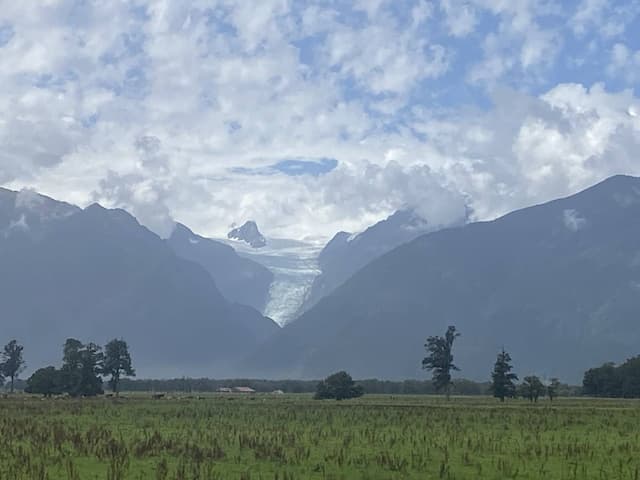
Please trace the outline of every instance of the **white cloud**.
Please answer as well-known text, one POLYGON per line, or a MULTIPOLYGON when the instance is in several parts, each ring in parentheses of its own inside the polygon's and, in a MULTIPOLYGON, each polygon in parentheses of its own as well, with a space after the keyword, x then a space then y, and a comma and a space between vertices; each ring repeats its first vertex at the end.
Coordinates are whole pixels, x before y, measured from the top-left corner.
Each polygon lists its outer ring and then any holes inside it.
MULTIPOLYGON (((561 16, 552 2, 489 0, 441 0, 440 8, 427 1, 408 1, 401 13, 393 2, 295 2, 276 0, 256 3, 227 0, 182 2, 152 1, 82 3, 61 0, 55 3, 13 2, 0 10, 0 25, 10 25, 13 33, 0 49, 0 184, 20 189, 23 185, 82 206, 98 199, 107 206, 126 207, 149 227, 166 236, 176 219, 203 233, 224 235, 230 223, 254 218, 270 236, 330 236, 340 229, 357 231, 404 206, 416 206, 433 223, 449 224, 464 217, 469 202, 477 219, 491 218, 512 209, 573 192, 613 173, 638 173, 636 153, 640 148, 639 101, 633 92, 571 82, 537 89, 565 44, 556 24, 546 21, 561 16), (248 175, 242 171, 261 171, 285 158, 336 158, 339 167, 324 176, 248 175), (466 76, 490 92, 492 106, 482 109, 462 105, 447 107, 438 102, 437 93, 453 84, 464 93, 466 76), (467 59, 454 47, 461 42, 481 42, 484 57, 467 59), (489 16, 491 28, 482 23, 489 16)), ((622 37, 611 47, 610 78, 637 79, 636 53, 622 37)))
POLYGON ((631 85, 640 81, 640 49, 634 52, 622 43, 617 43, 612 47, 610 63, 607 68, 607 74, 612 77, 622 78, 626 83, 631 85))
POLYGON ((574 34, 581 39, 591 32, 604 39, 618 37, 624 34, 640 13, 640 4, 636 1, 626 1, 620 2, 604 0, 582 0, 576 7, 573 16, 568 20, 574 34))
POLYGON ((445 19, 447 27, 451 35, 455 37, 463 37, 474 31, 477 21, 477 15, 476 10, 470 1, 462 0, 440 0, 440 6, 445 14, 445 19))
POLYGON ((23 213, 18 220, 14 220, 10 221, 8 228, 5 232, 5 236, 8 236, 12 230, 20 230, 25 231, 29 230, 29 226, 26 220, 26 217, 23 213))
POLYGON ((589 29, 600 22, 606 9, 608 1, 606 0, 582 0, 576 9, 575 13, 570 21, 572 27, 575 34, 581 36, 585 34, 589 29))
POLYGON ((475 0, 476 4, 494 15, 498 23, 498 28, 486 34, 483 44, 484 58, 470 69, 469 78, 470 82, 494 84, 503 77, 509 74, 517 74, 529 83, 536 83, 540 74, 552 65, 562 45, 562 39, 554 27, 545 26, 544 17, 555 17, 560 13, 553 4, 529 0, 516 1, 490 0, 475 0))
POLYGON ((566 228, 573 232, 576 232, 584 228, 587 224, 587 220, 581 216, 576 210, 572 209, 568 209, 563 211, 563 221, 566 228))

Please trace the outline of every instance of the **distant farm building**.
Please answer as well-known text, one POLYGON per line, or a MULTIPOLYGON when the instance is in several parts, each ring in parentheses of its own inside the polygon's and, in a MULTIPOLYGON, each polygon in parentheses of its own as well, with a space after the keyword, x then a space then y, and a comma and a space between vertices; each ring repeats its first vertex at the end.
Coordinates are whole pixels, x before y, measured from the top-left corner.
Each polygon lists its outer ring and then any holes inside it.
POLYGON ((233 387, 233 392, 235 393, 252 394, 256 392, 255 390, 249 387, 233 387))

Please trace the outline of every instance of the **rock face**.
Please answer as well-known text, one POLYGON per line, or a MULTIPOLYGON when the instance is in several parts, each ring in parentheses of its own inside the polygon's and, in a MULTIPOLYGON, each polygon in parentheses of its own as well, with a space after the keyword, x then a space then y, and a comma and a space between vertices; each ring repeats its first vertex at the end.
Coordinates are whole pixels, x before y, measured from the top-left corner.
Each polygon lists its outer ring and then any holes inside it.
POLYGON ((274 278, 273 272, 256 262, 238 255, 232 247, 217 241, 194 234, 191 230, 182 224, 178 224, 167 242, 178 256, 196 263, 204 267, 214 280, 216 285, 222 294, 231 301, 250 306, 263 312, 269 297, 269 290, 274 278))
POLYGON ((487 380, 499 349, 504 346, 513 357, 516 373, 559 377, 565 381, 579 382, 585 369, 606 361, 620 361, 639 353, 640 337, 640 178, 617 176, 573 196, 514 212, 494 221, 475 223, 423 235, 371 262, 258 350, 245 365, 251 374, 269 377, 321 378, 334 371, 345 369, 357 377, 413 378, 426 376, 420 367, 426 336, 445 333, 447 325, 456 325, 462 335, 455 344, 455 357, 464 377, 487 380))
POLYGON ((227 237, 231 239, 243 241, 254 248, 261 248, 266 246, 267 242, 264 236, 260 232, 255 221, 246 221, 241 227, 235 228, 228 233, 227 237))
POLYGON ((398 211, 384 220, 370 227, 360 234, 355 235, 345 232, 338 232, 319 254, 318 262, 322 273, 315 279, 300 312, 300 314, 312 307, 322 298, 330 293, 368 263, 402 244, 410 241, 425 233, 437 229, 411 209, 398 211))
POLYGON ((83 210, 45 198, 23 205, 17 193, 2 190, 0 194, 0 287, 0 331, 5 339, 17 338, 25 347, 25 355, 30 369, 60 362, 62 345, 67 337, 102 343, 116 337, 123 337, 129 342, 139 375, 152 376, 199 375, 233 375, 228 366, 237 358, 247 354, 279 328, 253 308, 230 302, 220 293, 211 276, 202 266, 181 258, 159 237, 140 225, 131 215, 121 210, 107 210, 95 204, 83 210))

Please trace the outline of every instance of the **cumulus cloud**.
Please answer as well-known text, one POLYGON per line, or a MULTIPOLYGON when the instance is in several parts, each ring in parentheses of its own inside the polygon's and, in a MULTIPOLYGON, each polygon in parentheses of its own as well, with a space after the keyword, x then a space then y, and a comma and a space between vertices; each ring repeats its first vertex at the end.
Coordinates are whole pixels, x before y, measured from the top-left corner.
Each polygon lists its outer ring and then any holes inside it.
POLYGON ((445 225, 457 222, 471 211, 476 219, 488 219, 516 208, 570 193, 615 173, 640 174, 636 156, 640 142, 640 104, 633 83, 637 78, 630 33, 638 17, 632 8, 589 1, 560 8, 556 2, 481 0, 338 2, 266 0, 257 5, 233 0, 202 1, 60 2, 12 2, 0 10, 0 184, 17 189, 27 187, 82 206, 97 200, 111 207, 125 207, 161 236, 170 234, 175 219, 209 235, 225 235, 229 224, 254 218, 268 236, 329 237, 338 230, 357 231, 407 205, 417 209, 432 223, 445 225), (573 36, 589 46, 588 53, 571 51, 573 36), (562 59, 585 54, 585 60, 567 66, 562 59), (315 162, 299 175, 292 175, 302 162, 315 162), (594 12, 604 12, 605 23, 598 22, 594 12))
POLYGON ((172 181, 169 177, 168 159, 163 155, 161 142, 157 137, 148 135, 135 138, 134 147, 139 156, 135 173, 123 174, 109 170, 104 178, 100 180, 98 189, 93 192, 93 198, 104 205, 124 208, 128 210, 143 224, 163 238, 168 238, 176 226, 166 200, 171 196, 172 181))
POLYGON ((611 59, 606 71, 610 77, 622 77, 629 85, 636 84, 640 79, 640 50, 634 51, 629 48, 623 43, 616 43, 611 50, 611 59))

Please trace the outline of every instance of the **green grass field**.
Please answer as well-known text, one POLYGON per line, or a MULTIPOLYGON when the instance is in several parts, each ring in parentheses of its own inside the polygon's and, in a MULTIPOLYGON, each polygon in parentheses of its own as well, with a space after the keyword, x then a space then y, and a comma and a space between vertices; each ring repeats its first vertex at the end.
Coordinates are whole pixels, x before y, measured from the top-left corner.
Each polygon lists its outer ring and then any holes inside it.
POLYGON ((545 400, 534 406, 520 400, 501 405, 490 398, 453 398, 448 404, 443 398, 422 396, 367 396, 351 401, 314 401, 308 396, 256 396, 213 395, 202 398, 170 398, 155 401, 141 395, 119 400, 106 399, 82 400, 58 399, 47 400, 19 396, 0 400, 0 479, 57 479, 403 479, 640 479, 640 401, 560 399, 551 405, 545 400))

